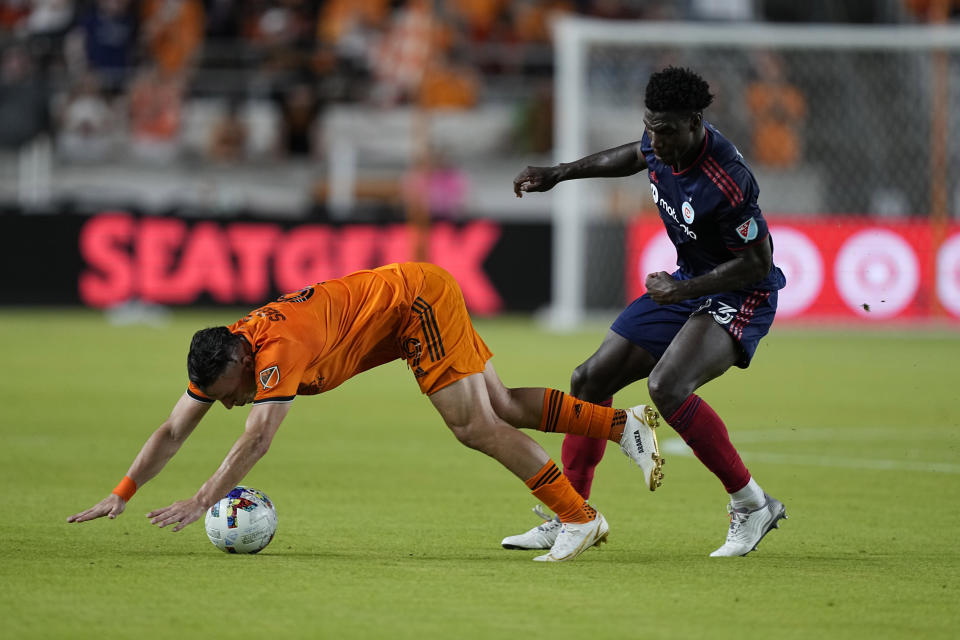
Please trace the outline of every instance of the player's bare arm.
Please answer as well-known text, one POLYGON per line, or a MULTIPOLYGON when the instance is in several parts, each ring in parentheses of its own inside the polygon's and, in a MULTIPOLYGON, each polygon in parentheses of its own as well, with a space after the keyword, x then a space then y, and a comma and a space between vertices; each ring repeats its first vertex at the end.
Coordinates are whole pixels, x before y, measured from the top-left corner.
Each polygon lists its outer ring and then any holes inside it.
POLYGON ((164 508, 152 511, 146 515, 153 524, 163 527, 173 524, 173 530, 178 531, 203 516, 204 512, 241 481, 253 467, 266 453, 281 423, 289 411, 291 402, 258 404, 253 406, 248 417, 243 434, 238 438, 217 470, 191 498, 176 502, 164 508))
POLYGON ((670 304, 707 295, 744 288, 763 279, 772 267, 772 249, 770 240, 768 239, 739 251, 733 259, 719 265, 708 273, 686 280, 677 280, 664 271, 649 274, 646 278, 645 285, 652 299, 659 304, 670 304))
MULTIPOLYGON (((126 475, 139 487, 157 475, 175 454, 209 409, 209 404, 199 402, 184 393, 177 402, 168 418, 154 432, 143 446, 128 470, 126 475)), ((113 519, 124 511, 127 502, 118 495, 112 493, 89 509, 68 517, 67 522, 82 522, 106 516, 113 519)))
POLYGON ((633 175, 647 168, 646 161, 640 149, 640 142, 632 142, 587 156, 576 161, 548 167, 540 167, 528 166, 514 178, 514 190, 517 197, 522 197, 522 192, 541 192, 548 191, 561 181, 595 177, 621 177, 633 175))

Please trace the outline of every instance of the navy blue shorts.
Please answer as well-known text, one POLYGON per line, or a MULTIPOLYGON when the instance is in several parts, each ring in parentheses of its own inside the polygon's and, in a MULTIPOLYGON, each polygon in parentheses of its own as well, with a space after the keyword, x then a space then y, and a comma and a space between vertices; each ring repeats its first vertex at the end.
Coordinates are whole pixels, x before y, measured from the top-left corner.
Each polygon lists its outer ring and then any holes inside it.
POLYGON ((775 316, 778 295, 778 291, 740 290, 703 297, 668 305, 659 305, 646 294, 635 300, 618 316, 611 326, 613 331, 645 350, 659 360, 673 339, 688 319, 695 315, 708 314, 731 335, 739 347, 740 355, 736 363, 739 368, 747 368, 759 342, 769 331, 775 316))

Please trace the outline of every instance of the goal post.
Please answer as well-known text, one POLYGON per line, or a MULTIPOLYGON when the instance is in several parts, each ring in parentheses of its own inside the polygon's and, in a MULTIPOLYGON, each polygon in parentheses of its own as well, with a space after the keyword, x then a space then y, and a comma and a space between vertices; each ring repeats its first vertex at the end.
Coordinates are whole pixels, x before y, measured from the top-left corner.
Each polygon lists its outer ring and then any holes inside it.
MULTIPOLYGON (((666 65, 689 66, 705 76, 717 98, 705 117, 736 143, 759 178, 762 210, 787 215, 925 216, 945 223, 960 200, 960 190, 951 193, 951 184, 960 183, 960 150, 950 137, 960 123, 960 82, 950 82, 960 75, 960 27, 941 25, 853 26, 610 21, 566 15, 555 20, 554 162, 565 162, 642 137, 643 92, 650 73, 666 65), (797 116, 797 142, 801 147, 792 163, 765 167, 755 136, 757 117, 745 98, 770 53, 782 66, 783 80, 796 88, 804 101, 803 114, 797 116)), ((604 287, 623 287, 623 265, 604 264, 608 252, 594 245, 595 228, 623 223, 631 215, 655 215, 644 175, 630 178, 568 181, 557 186, 553 204, 552 301, 545 318, 549 326, 560 331, 578 327, 591 311, 611 312, 627 300, 592 309, 587 306, 588 293, 604 287), (636 208, 624 216, 623 206, 636 208)))

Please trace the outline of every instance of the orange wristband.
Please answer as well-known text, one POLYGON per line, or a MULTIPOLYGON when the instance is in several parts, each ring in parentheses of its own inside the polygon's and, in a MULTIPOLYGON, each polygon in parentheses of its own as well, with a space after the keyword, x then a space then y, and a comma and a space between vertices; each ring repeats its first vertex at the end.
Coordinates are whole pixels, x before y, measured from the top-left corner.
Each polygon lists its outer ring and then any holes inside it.
POLYGON ((127 476, 124 476, 120 483, 113 489, 112 493, 119 496, 126 502, 133 496, 137 489, 137 485, 132 479, 127 476))

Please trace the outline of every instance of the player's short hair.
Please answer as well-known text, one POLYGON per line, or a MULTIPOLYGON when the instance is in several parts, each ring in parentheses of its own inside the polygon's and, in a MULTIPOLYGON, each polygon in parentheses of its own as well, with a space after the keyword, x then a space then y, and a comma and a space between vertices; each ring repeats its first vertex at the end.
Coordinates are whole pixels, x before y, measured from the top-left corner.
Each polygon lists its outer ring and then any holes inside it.
POLYGON ((232 361, 239 360, 242 355, 242 337, 231 332, 224 326, 204 328, 196 332, 192 338, 187 359, 188 376, 191 382, 201 389, 205 389, 212 385, 221 376, 232 361))
POLYGON ((645 91, 645 107, 653 112, 700 112, 711 104, 714 96, 710 92, 709 84, 698 74, 688 68, 670 66, 651 75, 645 91))

